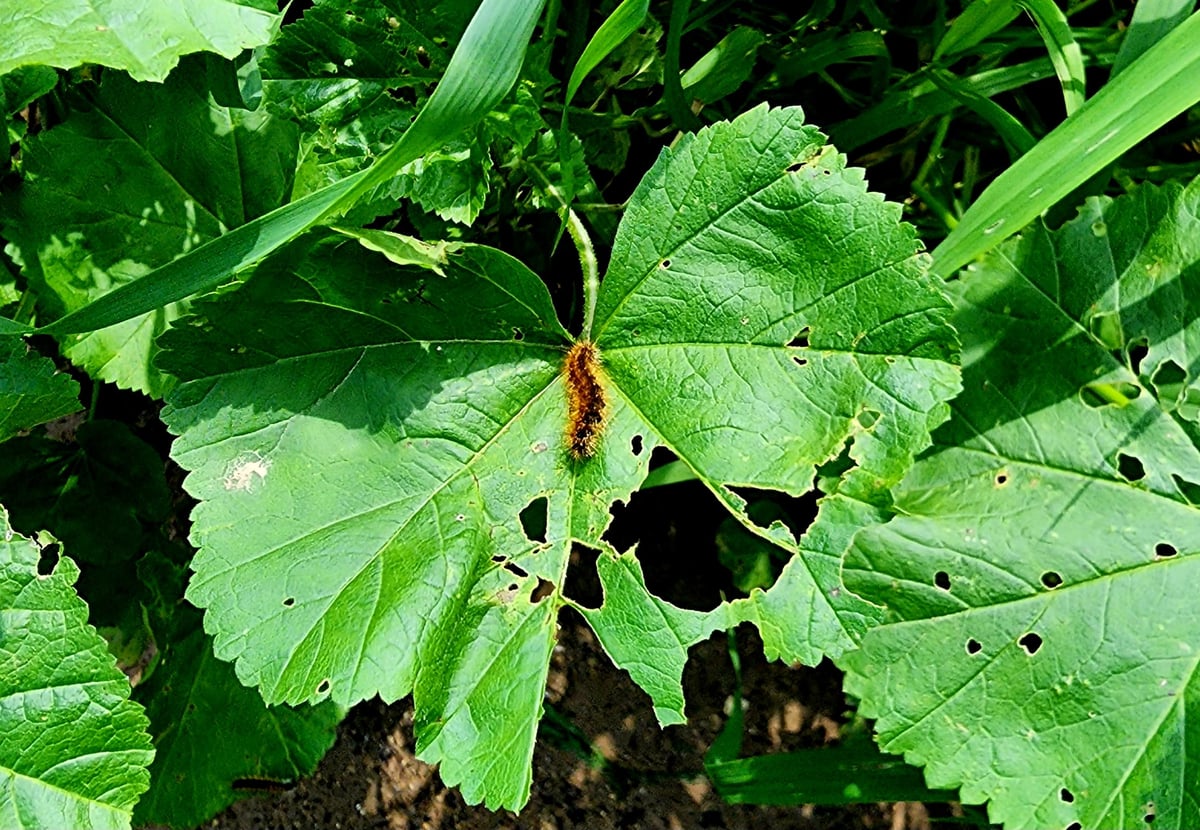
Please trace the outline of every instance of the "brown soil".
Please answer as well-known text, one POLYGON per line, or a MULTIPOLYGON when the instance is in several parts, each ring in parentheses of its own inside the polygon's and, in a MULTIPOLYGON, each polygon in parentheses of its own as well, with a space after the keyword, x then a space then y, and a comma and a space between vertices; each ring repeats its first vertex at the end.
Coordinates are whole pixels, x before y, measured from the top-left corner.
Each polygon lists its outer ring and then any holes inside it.
MULTIPOLYGON (((233 806, 208 826, 225 830, 274 830, 320 828, 414 830, 509 828, 548 830, 631 828, 674 830, 765 827, 778 829, 873 828, 929 830, 926 806, 916 803, 843 807, 762 807, 724 804, 700 772, 703 754, 723 724, 733 689, 725 637, 719 636, 694 648, 684 680, 689 702, 688 725, 660 729, 654 721, 649 698, 607 659, 583 621, 574 615, 565 620, 551 670, 548 701, 586 735, 609 764, 605 772, 543 737, 535 750, 532 798, 519 816, 466 805, 456 791, 443 787, 433 768, 414 758, 411 699, 387 706, 376 700, 358 705, 342 725, 338 741, 313 776, 288 792, 253 798, 233 806)), ((749 628, 739 632, 745 686, 746 752, 755 753, 821 745, 836 739, 844 707, 838 670, 827 664, 814 669, 767 664, 749 628)))

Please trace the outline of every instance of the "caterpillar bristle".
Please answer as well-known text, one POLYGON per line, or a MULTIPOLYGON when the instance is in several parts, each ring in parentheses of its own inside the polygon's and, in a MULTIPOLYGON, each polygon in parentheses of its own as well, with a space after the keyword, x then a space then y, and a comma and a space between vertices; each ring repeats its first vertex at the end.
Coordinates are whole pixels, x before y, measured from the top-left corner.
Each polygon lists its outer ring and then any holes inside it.
POLYGON ((563 373, 568 405, 568 414, 565 440, 568 454, 577 461, 583 461, 593 457, 599 446, 601 435, 605 427, 607 411, 607 398, 599 377, 599 354, 595 344, 582 339, 571 347, 564 360, 563 373))

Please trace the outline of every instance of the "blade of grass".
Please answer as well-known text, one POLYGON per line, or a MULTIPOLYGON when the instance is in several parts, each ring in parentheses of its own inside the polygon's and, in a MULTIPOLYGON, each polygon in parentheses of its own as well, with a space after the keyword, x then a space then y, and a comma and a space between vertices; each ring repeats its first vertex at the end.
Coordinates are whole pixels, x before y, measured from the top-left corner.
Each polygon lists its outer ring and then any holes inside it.
POLYGON ((705 769, 719 795, 729 803, 773 805, 815 804, 830 805, 903 801, 917 801, 931 803, 957 801, 959 795, 954 791, 931 790, 925 786, 922 771, 908 765, 900 757, 884 755, 866 734, 853 736, 836 746, 714 762, 706 760, 705 769))
POLYGON ((944 278, 1020 229, 1077 186, 1169 120, 1200 100, 1200 15, 1193 15, 1140 57, 993 182, 963 216, 959 224, 933 252, 932 271, 944 278))
MULTIPOLYGON (((237 271, 248 266, 315 225, 338 217, 365 193, 394 176, 404 166, 476 123, 507 94, 519 75, 526 49, 545 0, 483 0, 452 56, 446 72, 421 112, 395 145, 371 167, 239 227, 156 270, 39 329, 49 334, 66 334, 104 328, 219 285, 237 271)), ((0 333, 18 333, 29 330, 9 321, 0 323, 0 333)))
MULTIPOLYGON (((915 85, 889 92, 880 103, 860 115, 833 125, 829 129, 832 143, 844 152, 849 152, 892 131, 903 129, 931 117, 949 113, 961 104, 955 97, 939 88, 932 80, 923 80, 915 85)), ((1053 66, 1047 57, 1010 66, 987 70, 958 79, 960 86, 974 94, 987 98, 1054 76, 1053 66)))
POLYGON ((648 12, 649 0, 624 0, 601 25, 589 41, 571 73, 566 90, 564 101, 564 113, 587 75, 641 26, 648 12))
POLYGON ((953 96, 957 100, 993 127, 1004 142, 1013 162, 1034 147, 1037 141, 1020 122, 1000 105, 965 86, 952 74, 943 70, 935 69, 930 72, 929 76, 939 88, 953 96))
POLYGON ((975 0, 957 16, 938 44, 933 57, 934 62, 956 55, 972 48, 988 37, 1009 25, 1021 12, 1015 0, 975 0))
POLYGON ((1129 27, 1123 39, 1112 69, 1112 76, 1117 75, 1189 16, 1195 8, 1196 0, 1140 0, 1135 6, 1129 27))
POLYGON ((1066 112, 1068 116, 1075 112, 1086 100, 1086 86, 1082 53, 1064 13, 1052 0, 1017 0, 1018 5, 1025 9, 1034 21, 1044 41, 1063 90, 1066 112))
POLYGON ((688 18, 690 7, 690 0, 673 0, 664 55, 663 88, 663 102, 677 127, 682 130, 696 130, 701 126, 701 122, 692 111, 682 87, 680 53, 682 36, 688 18))

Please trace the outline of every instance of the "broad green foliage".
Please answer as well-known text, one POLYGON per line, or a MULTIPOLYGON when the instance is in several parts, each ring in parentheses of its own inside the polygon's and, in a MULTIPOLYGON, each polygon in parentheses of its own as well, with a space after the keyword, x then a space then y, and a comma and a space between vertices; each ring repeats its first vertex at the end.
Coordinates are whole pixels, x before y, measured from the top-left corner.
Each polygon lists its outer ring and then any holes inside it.
MULTIPOLYGON (((452 47, 461 35, 476 4, 470 0, 455 3, 345 2, 329 0, 318 3, 263 52, 262 67, 267 105, 271 110, 299 122, 310 146, 300 182, 304 192, 313 191, 360 170, 395 144, 445 71, 452 47)), ((422 156, 389 185, 388 204, 376 212, 390 211, 398 198, 407 197, 431 211, 467 224, 474 220, 487 193, 486 149, 473 136, 457 138, 453 146, 422 156)))
POLYGON ((342 713, 331 703, 293 708, 285 706, 266 707, 256 690, 240 685, 231 666, 214 658, 209 639, 198 630, 173 644, 148 683, 138 689, 137 697, 145 702, 155 740, 155 759, 150 768, 151 788, 138 803, 134 816, 139 824, 154 823, 183 828, 195 827, 239 798, 233 783, 290 782, 311 773, 332 742, 342 713))
POLYGON ((1115 828, 1200 826, 1195 752, 1200 631, 1194 606, 1200 548, 1199 461, 1194 344, 1200 328, 1200 182, 1187 187, 1143 188, 1114 202, 1090 200, 1077 219, 1053 233, 1037 225, 964 274, 955 322, 964 339, 963 391, 930 450, 894 491, 896 518, 860 533, 845 559, 847 587, 891 609, 892 623, 867 633, 860 650, 846 658, 848 691, 862 699, 861 713, 876 718, 882 747, 925 767, 930 787, 961 787, 964 802, 990 801, 990 818, 1010 828, 1115 828))
POLYGON ((178 0, 168 3, 145 0, 0 0, 0 29, 5 33, 0 45, 0 75, 28 64, 46 64, 67 69, 90 62, 127 70, 135 79, 162 81, 183 56, 198 51, 211 51, 232 59, 245 49, 268 43, 279 21, 273 3, 226 0, 178 0))
POLYGON ((399 239, 389 260, 353 241, 326 239, 290 268, 264 266, 239 290, 196 305, 196 316, 163 337, 162 367, 182 379, 163 417, 178 437, 171 453, 190 473, 185 486, 201 503, 194 512, 195 572, 188 598, 204 608, 218 657, 236 660, 239 679, 258 685, 267 701, 357 701, 377 693, 390 700, 415 691, 418 750, 471 800, 513 809, 528 798, 533 742, 572 542, 602 547, 611 505, 639 487, 655 446, 672 449, 753 530, 797 553, 773 590, 706 616, 674 610, 647 594, 630 556, 600 566, 607 594, 631 613, 587 613, 618 660, 646 685, 666 723, 682 717, 678 684, 688 644, 737 619, 754 618, 774 654, 810 661, 849 648, 875 609, 843 591, 818 601, 854 528, 879 519, 867 502, 883 496, 944 417, 959 380, 947 302, 918 266, 918 244, 894 205, 885 204, 794 110, 758 109, 681 141, 661 157, 628 204, 600 296, 595 332, 608 402, 607 427, 594 457, 573 461, 565 451, 567 395, 560 369, 571 338, 558 322, 545 285, 521 263, 495 249, 463 244, 436 247, 399 239), (802 494, 812 488, 816 465, 838 455, 848 441, 853 462, 814 530, 799 543, 781 525, 760 529, 744 517, 740 486, 802 494), (665 646, 653 677, 637 665, 650 637, 665 646), (525 531, 520 515, 544 508, 545 532, 525 531))
POLYGON ((67 375, 56 372, 52 361, 29 351, 24 341, 18 337, 0 338, 0 440, 8 439, 20 431, 73 412, 79 409, 79 385, 67 375))
POLYGON ((134 436, 122 422, 94 419, 79 426, 74 445, 33 435, 7 441, 0 457, 0 500, 11 512, 14 529, 31 535, 42 529, 50 530, 77 560, 101 565, 130 559, 145 549, 143 542, 144 527, 163 521, 167 515, 169 495, 159 455, 149 446, 134 436))
MULTIPOLYGON (((23 263, 26 276, 43 291, 38 295, 50 319, 74 310, 284 203, 289 197, 296 163, 297 137, 295 127, 265 114, 218 106, 211 98, 202 72, 189 61, 164 84, 135 84, 119 73, 107 73, 91 103, 78 98, 65 122, 27 142, 23 149, 24 186, 5 203, 4 229, 13 257, 23 263)), ((98 378, 161 397, 172 382, 153 368, 154 340, 182 311, 183 305, 171 305, 89 334, 66 336, 61 340, 66 356, 98 378)))
POLYGON ((4 116, 7 123, 6 130, 9 144, 15 143, 26 133, 26 121, 8 118, 36 99, 52 90, 58 81, 57 71, 45 66, 28 66, 0 76, 0 115, 4 116))
POLYGON ((7 828, 129 828, 134 803, 147 786, 152 752, 141 707, 129 700, 129 682, 115 666, 102 640, 87 623, 87 608, 72 589, 79 570, 69 558, 61 557, 51 573, 39 575, 40 546, 10 529, 7 513, 0 507, 0 701, 0 824, 7 828))

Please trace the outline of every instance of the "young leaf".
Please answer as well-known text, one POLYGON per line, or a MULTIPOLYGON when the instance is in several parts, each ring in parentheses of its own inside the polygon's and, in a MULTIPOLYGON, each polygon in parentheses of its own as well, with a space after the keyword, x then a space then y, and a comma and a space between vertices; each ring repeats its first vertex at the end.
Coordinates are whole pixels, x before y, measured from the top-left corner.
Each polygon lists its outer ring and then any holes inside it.
POLYGON ((1190 345, 1199 330, 1200 182, 1187 187, 1144 188, 1115 202, 1090 200, 1078 218, 1055 233, 1036 225, 966 273, 955 322, 964 339, 964 393, 953 403, 954 415, 895 493, 896 517, 857 536, 843 567, 847 587, 890 608, 895 623, 868 632, 859 651, 847 656, 847 690, 862 700, 861 714, 877 719, 881 747, 924 767, 931 787, 960 787, 968 804, 990 800, 990 818, 1010 828, 1169 826, 1200 825, 1195 759, 1184 750, 1195 716, 1196 654, 1200 649, 1200 630, 1194 610, 1194 584, 1200 573, 1200 512, 1195 505, 1200 468, 1195 400, 1196 366, 1190 345))
POLYGON ((68 375, 56 372, 53 361, 30 351, 22 339, 16 337, 0 338, 0 437, 0 441, 6 440, 23 430, 71 413, 80 409, 78 383, 68 375))
POLYGON ((277 26, 279 15, 262 8, 263 3, 203 0, 178 0, 169 4, 150 0, 61 0, 52 4, 29 4, 7 0, 0 12, 5 24, 5 37, 0 44, 0 74, 28 64, 42 64, 69 69, 88 62, 126 70, 137 80, 162 81, 183 55, 199 51, 212 51, 231 59, 243 50, 268 43, 277 26))
MULTIPOLYGON (((23 167, 27 180, 8 204, 3 228, 12 253, 37 288, 46 316, 54 318, 75 310, 284 203, 289 196, 296 162, 297 132, 294 126, 265 114, 218 106, 211 98, 197 63, 189 60, 163 84, 135 83, 119 73, 107 73, 93 102, 76 101, 77 107, 61 124, 36 136, 23 146, 23 167)), ((154 338, 182 313, 183 306, 173 304, 96 332, 61 338, 64 354, 95 377, 160 397, 172 382, 153 368, 154 338)))
POLYGON ((137 689, 136 698, 145 702, 155 740, 155 759, 150 768, 152 785, 134 810, 138 825, 150 823, 185 828, 196 827, 240 798, 234 784, 247 780, 287 783, 312 773, 335 737, 341 713, 333 703, 296 707, 266 707, 256 691, 240 685, 231 666, 213 657, 209 638, 198 630, 174 643, 148 682, 137 689))
POLYGON ((129 828, 134 803, 149 783, 146 768, 153 756, 142 708, 129 700, 129 683, 108 654, 105 643, 87 623, 87 608, 72 588, 79 569, 63 555, 50 573, 40 573, 39 560, 43 554, 38 545, 10 529, 7 512, 0 506, 0 629, 3 633, 0 670, 0 698, 7 704, 0 708, 0 812, 7 827, 68 827, 89 830, 129 828))
POLYGON ((678 679, 689 642, 745 617, 760 624, 770 653, 811 660, 849 648, 875 609, 836 587, 838 558, 854 529, 877 518, 868 502, 900 478, 957 389, 956 346, 939 286, 920 270, 912 230, 899 224, 899 208, 866 191, 861 177, 793 110, 759 109, 684 140, 660 158, 629 203, 601 292, 595 345, 572 345, 539 278, 499 250, 470 245, 380 245, 377 233, 363 240, 405 264, 392 263, 353 241, 326 242, 295 269, 263 267, 239 290, 197 305, 198 316, 164 337, 163 367, 186 380, 172 395, 163 418, 179 437, 171 452, 189 474, 185 487, 201 501, 192 518, 197 554, 189 597, 204 608, 218 657, 237 660, 239 679, 259 686, 268 701, 394 699, 414 691, 418 748, 468 800, 514 808, 528 797, 533 742, 572 542, 602 547, 613 502, 630 498, 658 445, 672 449, 750 528, 796 554, 772 590, 707 616, 674 610, 645 593, 632 557, 600 567, 607 594, 634 611, 629 619, 600 609, 589 615, 624 665, 646 684, 664 721, 682 718, 678 679), (813 533, 799 543, 780 525, 760 529, 746 518, 736 487, 769 488, 797 495, 812 489, 815 466, 840 453, 848 441, 851 464, 813 533), (655 679, 639 673, 641 647, 655 637, 670 648, 655 679))

